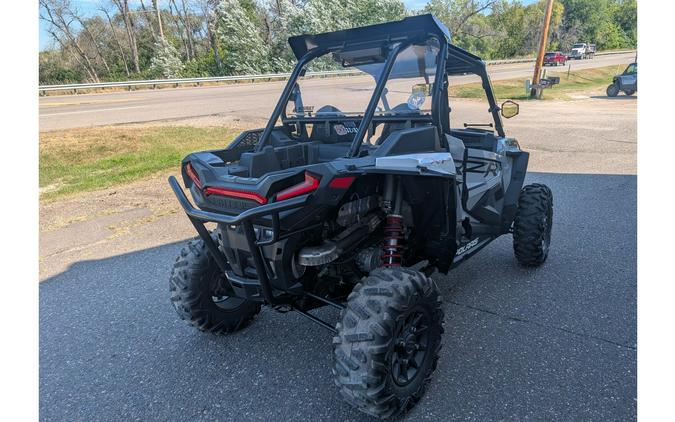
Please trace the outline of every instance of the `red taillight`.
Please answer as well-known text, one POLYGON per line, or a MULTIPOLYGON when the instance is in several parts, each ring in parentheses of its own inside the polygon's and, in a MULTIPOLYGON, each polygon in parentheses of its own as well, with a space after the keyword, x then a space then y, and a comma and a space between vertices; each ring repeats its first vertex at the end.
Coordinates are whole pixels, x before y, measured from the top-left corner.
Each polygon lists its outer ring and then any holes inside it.
POLYGON ((196 172, 189 162, 188 164, 187 162, 186 168, 185 166, 186 173, 188 176, 196 186, 200 189, 202 188, 202 184, 196 172))
POLYGON ((338 189, 348 189, 351 185, 355 179, 355 177, 353 176, 347 176, 343 177, 339 177, 335 178, 329 183, 329 187, 331 188, 338 189))
POLYGON ((234 190, 230 189, 214 187, 208 187, 203 191, 207 195, 218 195, 238 198, 252 200, 260 204, 266 204, 268 201, 268 199, 255 192, 234 190))
POLYGON ((306 194, 315 190, 319 187, 320 178, 314 176, 306 172, 304 173, 305 180, 299 184, 295 185, 283 190, 277 194, 276 199, 279 201, 287 199, 301 195, 306 194))

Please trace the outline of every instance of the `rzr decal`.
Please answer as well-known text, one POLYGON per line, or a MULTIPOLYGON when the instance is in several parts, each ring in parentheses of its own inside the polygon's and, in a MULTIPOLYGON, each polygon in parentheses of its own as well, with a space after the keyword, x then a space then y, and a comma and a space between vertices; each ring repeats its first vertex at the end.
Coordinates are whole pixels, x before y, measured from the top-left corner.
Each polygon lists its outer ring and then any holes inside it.
POLYGON ((468 243, 458 249, 456 253, 456 256, 463 254, 477 245, 479 241, 479 238, 475 238, 468 243))

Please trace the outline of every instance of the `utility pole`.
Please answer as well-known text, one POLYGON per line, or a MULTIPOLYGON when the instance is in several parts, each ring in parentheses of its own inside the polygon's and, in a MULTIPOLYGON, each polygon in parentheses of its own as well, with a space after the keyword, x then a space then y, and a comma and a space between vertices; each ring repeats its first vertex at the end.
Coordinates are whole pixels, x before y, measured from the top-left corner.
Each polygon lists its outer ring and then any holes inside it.
POLYGON ((547 44, 547 40, 549 29, 553 5, 554 0, 548 0, 547 2, 543 26, 538 54, 535 65, 535 68, 532 83, 533 87, 531 88, 530 97, 536 99, 539 89, 535 87, 540 83, 540 73, 542 68, 544 56, 547 44))
POLYGON ((160 33, 160 37, 163 41, 164 37, 163 28, 162 24, 161 15, 158 3, 159 3, 159 0, 152 0, 153 5, 156 12, 158 25, 159 35, 160 33))

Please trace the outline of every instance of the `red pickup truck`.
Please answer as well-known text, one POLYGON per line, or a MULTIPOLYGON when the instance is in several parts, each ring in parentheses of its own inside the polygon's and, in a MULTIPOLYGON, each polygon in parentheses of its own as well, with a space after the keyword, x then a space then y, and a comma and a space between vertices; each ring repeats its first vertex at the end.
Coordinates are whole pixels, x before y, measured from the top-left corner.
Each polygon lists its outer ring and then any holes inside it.
POLYGON ((545 53, 543 65, 553 65, 557 66, 561 65, 565 65, 567 60, 567 56, 559 51, 554 52, 549 52, 545 53))

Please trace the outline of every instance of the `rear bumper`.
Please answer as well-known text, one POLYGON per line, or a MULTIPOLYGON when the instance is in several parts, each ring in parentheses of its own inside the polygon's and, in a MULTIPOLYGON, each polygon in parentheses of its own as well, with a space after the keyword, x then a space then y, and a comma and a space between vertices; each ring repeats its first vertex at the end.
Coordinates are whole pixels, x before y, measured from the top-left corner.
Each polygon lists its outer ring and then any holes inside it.
POLYGON ((252 299, 263 300, 273 305, 281 303, 274 293, 270 280, 270 275, 260 247, 274 244, 285 237, 298 232, 286 233, 281 232, 279 221, 279 213, 304 206, 307 202, 310 196, 304 195, 273 203, 258 206, 236 215, 228 215, 200 210, 192 205, 175 177, 170 176, 169 183, 181 206, 214 258, 222 272, 226 275, 236 294, 252 299), (224 255, 214 241, 205 225, 208 221, 231 226, 241 225, 245 236, 246 245, 252 257, 258 279, 235 279, 224 255), (271 235, 259 240, 255 233, 253 219, 271 216, 272 225, 271 229, 271 235))
POLYGON ((279 212, 301 207, 306 203, 309 196, 307 195, 300 196, 282 201, 258 206, 254 208, 244 211, 237 215, 228 215, 205 211, 194 208, 184 193, 177 180, 173 175, 169 179, 169 183, 181 206, 189 217, 205 222, 213 222, 233 225, 237 225, 250 220, 264 216, 278 214, 279 212))

